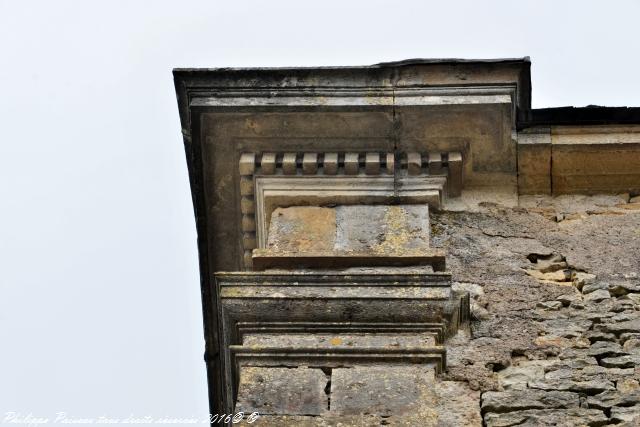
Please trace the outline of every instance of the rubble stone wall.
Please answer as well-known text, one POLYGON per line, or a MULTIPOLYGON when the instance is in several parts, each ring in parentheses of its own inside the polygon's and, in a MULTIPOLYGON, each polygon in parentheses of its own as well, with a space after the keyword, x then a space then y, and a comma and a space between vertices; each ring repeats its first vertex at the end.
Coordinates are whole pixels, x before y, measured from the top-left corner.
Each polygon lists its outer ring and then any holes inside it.
POLYGON ((349 369, 350 383, 339 393, 328 393, 340 389, 338 383, 324 387, 333 407, 343 409, 302 416, 296 415, 262 416, 255 425, 348 426, 528 426, 551 425, 565 426, 640 425, 640 198, 622 196, 526 196, 520 198, 519 207, 508 208, 485 202, 476 211, 431 213, 431 245, 447 251, 448 270, 453 274, 454 290, 471 294, 471 326, 447 341, 447 370, 435 379, 420 372, 420 367, 407 369, 403 374, 382 370, 378 386, 367 388, 380 393, 358 393, 358 386, 376 379, 374 366, 361 372, 349 369), (404 408, 398 402, 406 400, 407 393, 419 396, 404 408), (378 409, 380 405, 395 408, 390 413, 378 409))
POLYGON ((478 392, 477 404, 486 426, 537 425, 640 425, 640 199, 621 196, 520 197, 520 207, 507 209, 486 203, 480 212, 444 213, 432 215, 432 245, 448 250, 448 266, 456 282, 453 286, 470 292, 472 321, 468 335, 460 334, 448 343, 448 369, 443 380, 460 382, 471 392, 478 392))

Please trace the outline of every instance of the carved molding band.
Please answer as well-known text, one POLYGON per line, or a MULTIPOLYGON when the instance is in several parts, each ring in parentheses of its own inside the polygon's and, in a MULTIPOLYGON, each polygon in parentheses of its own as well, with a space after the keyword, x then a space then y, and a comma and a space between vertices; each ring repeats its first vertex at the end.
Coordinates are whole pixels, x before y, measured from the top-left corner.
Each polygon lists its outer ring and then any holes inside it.
POLYGON ((221 327, 220 334, 223 367, 225 411, 232 412, 238 391, 238 382, 244 369, 256 367, 297 367, 332 368, 361 366, 373 363, 388 366, 403 364, 430 366, 439 374, 446 366, 445 339, 452 336, 469 320, 469 296, 455 293, 451 288, 451 276, 447 273, 411 273, 380 270, 368 273, 347 273, 325 272, 318 274, 308 272, 298 273, 217 273, 215 277, 218 296, 221 327))
MULTIPOLYGON (((453 179, 459 176, 461 180, 462 156, 460 152, 450 152, 440 153, 436 152, 426 153, 413 152, 396 154, 392 153, 371 152, 361 153, 352 152, 342 153, 325 153, 308 152, 304 153, 264 153, 260 155, 253 153, 242 153, 240 160, 240 176, 251 176, 255 174, 268 175, 278 174, 291 175, 311 175, 315 174, 330 175, 379 175, 384 174, 393 175, 397 164, 410 175, 445 175, 453 179)), ((450 188, 450 196, 456 196, 455 191, 461 188, 450 188)), ((454 184, 463 184, 460 180, 454 184)))

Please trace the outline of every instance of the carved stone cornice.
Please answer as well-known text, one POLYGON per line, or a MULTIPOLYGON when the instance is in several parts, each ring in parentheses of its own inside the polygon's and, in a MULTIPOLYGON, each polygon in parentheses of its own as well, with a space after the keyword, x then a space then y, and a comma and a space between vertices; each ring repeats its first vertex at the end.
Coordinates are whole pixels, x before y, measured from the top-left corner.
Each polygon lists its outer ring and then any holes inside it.
POLYGON ((438 211, 447 196, 456 197, 461 193, 463 178, 463 165, 462 156, 460 152, 441 153, 435 152, 422 154, 415 152, 397 154, 374 152, 320 153, 314 152, 290 153, 242 153, 239 164, 244 260, 245 268, 252 268, 252 250, 265 247, 271 213, 274 208, 298 205, 365 204, 425 203, 438 211))
POLYGON ((431 209, 439 209, 448 197, 456 197, 462 189, 462 175, 468 188, 513 180, 516 175, 516 145, 512 136, 517 109, 530 109, 529 59, 524 58, 492 61, 436 60, 415 60, 361 67, 326 67, 314 68, 173 70, 197 224, 211 413, 223 412, 221 399, 223 387, 220 356, 226 349, 219 342, 219 307, 213 281, 214 271, 251 269, 252 250, 264 243, 270 215, 273 206, 309 206, 312 198, 328 204, 332 202, 402 204, 420 203, 431 209), (238 171, 239 162, 249 170, 238 171), (247 163, 247 152, 254 159, 247 163))

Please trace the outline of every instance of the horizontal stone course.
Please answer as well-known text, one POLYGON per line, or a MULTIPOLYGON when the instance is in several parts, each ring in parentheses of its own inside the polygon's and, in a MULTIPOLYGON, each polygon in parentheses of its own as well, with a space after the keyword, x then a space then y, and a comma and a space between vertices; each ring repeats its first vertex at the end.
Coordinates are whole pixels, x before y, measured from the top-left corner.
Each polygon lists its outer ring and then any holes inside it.
POLYGON ((575 408, 554 410, 550 409, 542 410, 531 410, 517 411, 505 413, 489 413, 484 416, 484 420, 487 427, 498 427, 521 426, 533 427, 534 426, 559 426, 570 427, 599 426, 607 424, 608 418, 602 411, 595 409, 575 408))
POLYGON ((530 409, 574 408, 579 406, 579 397, 578 393, 559 391, 530 390, 517 390, 501 392, 487 392, 482 395, 482 403, 481 407, 483 412, 509 412, 530 409))

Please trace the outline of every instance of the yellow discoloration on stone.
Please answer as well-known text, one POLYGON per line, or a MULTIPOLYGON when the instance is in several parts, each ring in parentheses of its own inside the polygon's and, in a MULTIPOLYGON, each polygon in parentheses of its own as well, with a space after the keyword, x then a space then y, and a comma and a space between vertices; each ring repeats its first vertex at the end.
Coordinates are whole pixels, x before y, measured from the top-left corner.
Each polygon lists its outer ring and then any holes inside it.
POLYGON ((566 270, 561 270, 549 272, 542 272, 538 270, 524 270, 527 274, 539 280, 547 282, 554 282, 567 283, 571 284, 571 275, 570 271, 566 270))
POLYGON ((627 203, 629 204, 625 204, 617 205, 618 208, 635 211, 640 211, 640 203, 627 203))
POLYGON ((293 207, 291 208, 276 208, 273 213, 269 235, 268 248, 276 250, 287 250, 301 252, 309 252, 314 251, 323 252, 332 251, 335 243, 336 227, 336 214, 334 209, 323 207, 293 207))
POLYGON ((342 340, 341 339, 336 337, 337 338, 332 338, 330 341, 331 344, 336 346, 342 344, 342 340))
POLYGON ((401 206, 388 206, 384 219, 384 222, 387 227, 385 231, 383 242, 372 247, 373 252, 377 254, 386 254, 390 255, 401 254, 411 254, 413 251, 418 253, 422 251, 414 251, 407 249, 407 245, 415 236, 412 232, 407 211, 401 206))
POLYGON ((534 341, 535 345, 539 347, 548 347, 571 348, 589 348, 590 343, 588 339, 584 338, 568 338, 555 335, 545 335, 537 337, 534 341))

